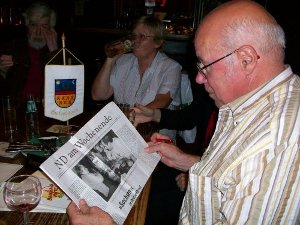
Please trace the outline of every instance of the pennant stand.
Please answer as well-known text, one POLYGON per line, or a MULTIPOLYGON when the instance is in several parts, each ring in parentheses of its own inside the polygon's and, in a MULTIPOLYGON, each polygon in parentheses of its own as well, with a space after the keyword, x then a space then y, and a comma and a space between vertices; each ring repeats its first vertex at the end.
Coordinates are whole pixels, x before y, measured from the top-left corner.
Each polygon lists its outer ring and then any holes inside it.
POLYGON ((65 46, 65 37, 63 33, 62 38, 62 48, 48 62, 45 67, 45 100, 44 115, 47 117, 67 122, 68 131, 70 131, 70 127, 69 120, 83 112, 84 98, 84 66, 82 62, 68 50, 65 46), (62 58, 58 56, 62 53, 62 58))

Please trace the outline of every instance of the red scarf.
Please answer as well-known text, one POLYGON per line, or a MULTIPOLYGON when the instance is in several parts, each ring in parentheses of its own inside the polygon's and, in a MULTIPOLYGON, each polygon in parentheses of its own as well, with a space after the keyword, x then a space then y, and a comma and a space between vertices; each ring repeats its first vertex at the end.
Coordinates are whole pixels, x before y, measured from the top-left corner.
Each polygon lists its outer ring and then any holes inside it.
POLYGON ((208 123, 205 134, 205 138, 204 147, 207 147, 208 146, 211 139, 213 135, 215 128, 217 120, 217 116, 218 114, 216 110, 213 110, 209 118, 208 123))
POLYGON ((35 99, 37 99, 41 100, 43 96, 42 90, 43 88, 43 71, 41 63, 41 57, 42 49, 35 49, 31 47, 28 47, 29 49, 30 63, 31 61, 30 68, 28 74, 27 80, 24 87, 23 92, 23 100, 26 100, 27 95, 31 94, 32 95, 33 95, 35 99))

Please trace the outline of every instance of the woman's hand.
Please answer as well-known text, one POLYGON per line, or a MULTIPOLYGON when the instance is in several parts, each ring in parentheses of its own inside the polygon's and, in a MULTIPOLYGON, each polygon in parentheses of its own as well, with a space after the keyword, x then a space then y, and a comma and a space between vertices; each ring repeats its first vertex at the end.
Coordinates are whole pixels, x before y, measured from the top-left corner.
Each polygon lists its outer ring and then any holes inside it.
POLYGON ((154 112, 155 110, 148 107, 143 106, 139 104, 138 104, 133 108, 134 112, 134 125, 135 127, 141 123, 145 123, 148 122, 153 121, 154 117, 154 112))

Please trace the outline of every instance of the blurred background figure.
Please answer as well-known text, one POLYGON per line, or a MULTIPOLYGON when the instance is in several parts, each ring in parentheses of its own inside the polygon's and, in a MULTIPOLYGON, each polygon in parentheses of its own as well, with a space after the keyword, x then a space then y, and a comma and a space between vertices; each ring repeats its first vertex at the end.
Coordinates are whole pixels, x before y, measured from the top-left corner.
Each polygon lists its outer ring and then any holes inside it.
POLYGON ((41 102, 43 97, 44 75, 44 67, 45 65, 58 48, 57 43, 57 33, 54 28, 56 24, 56 13, 50 6, 42 2, 34 2, 23 13, 26 29, 26 35, 21 37, 17 37, 7 43, 1 43, 0 50, 0 93, 2 96, 7 95, 13 95, 19 100, 18 105, 20 106, 25 101, 28 94, 33 95, 37 102, 41 102))

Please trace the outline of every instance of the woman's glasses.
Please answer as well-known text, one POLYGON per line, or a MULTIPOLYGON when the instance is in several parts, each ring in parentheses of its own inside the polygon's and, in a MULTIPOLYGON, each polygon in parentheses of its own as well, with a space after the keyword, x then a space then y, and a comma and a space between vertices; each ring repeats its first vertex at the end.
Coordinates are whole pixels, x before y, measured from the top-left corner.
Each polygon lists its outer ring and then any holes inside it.
POLYGON ((144 41, 145 40, 150 37, 153 37, 153 35, 139 34, 131 34, 131 40, 135 41, 136 40, 144 41))

